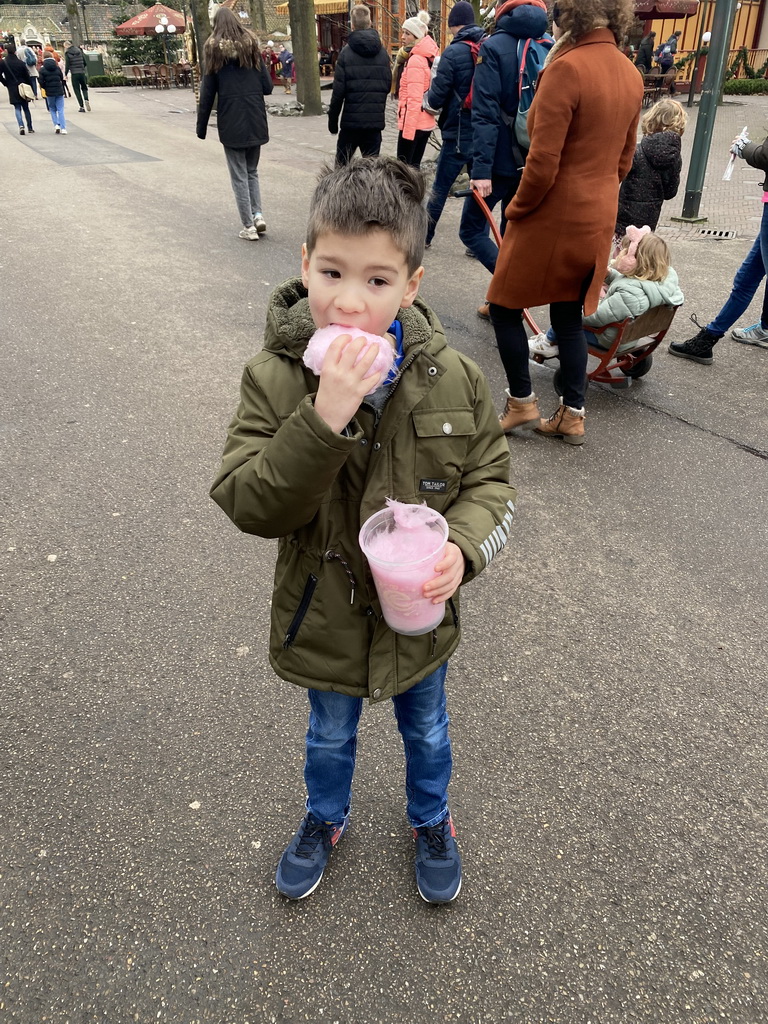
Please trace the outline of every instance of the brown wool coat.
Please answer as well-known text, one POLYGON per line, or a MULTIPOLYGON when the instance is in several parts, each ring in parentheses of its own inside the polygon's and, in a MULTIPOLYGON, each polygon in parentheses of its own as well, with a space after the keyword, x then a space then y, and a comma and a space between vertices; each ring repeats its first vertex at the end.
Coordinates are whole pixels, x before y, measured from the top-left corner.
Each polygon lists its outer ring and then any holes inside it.
POLYGON ((491 302, 513 309, 579 299, 583 280, 594 270, 594 276, 584 301, 585 314, 594 313, 610 252, 616 217, 620 182, 631 168, 643 93, 643 76, 616 46, 612 31, 602 27, 586 34, 573 45, 558 52, 541 74, 528 120, 531 146, 517 193, 505 211, 508 222, 488 296, 491 302))

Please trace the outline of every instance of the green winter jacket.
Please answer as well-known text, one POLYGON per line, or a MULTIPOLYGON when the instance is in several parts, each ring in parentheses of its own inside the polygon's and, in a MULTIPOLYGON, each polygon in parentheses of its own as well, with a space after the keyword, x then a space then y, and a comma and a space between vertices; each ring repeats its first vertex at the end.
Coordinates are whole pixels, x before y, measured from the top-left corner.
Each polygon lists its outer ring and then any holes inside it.
POLYGON ((404 361, 381 414, 364 402, 345 434, 336 433, 315 413, 313 401, 318 379, 300 360, 314 328, 303 283, 294 279, 277 288, 270 301, 263 351, 244 367, 239 407, 230 425, 221 467, 210 494, 241 531, 279 540, 271 613, 270 662, 279 676, 298 685, 380 701, 403 692, 436 669, 453 653, 460 639, 458 592, 446 606, 446 615, 436 631, 411 638, 392 632, 383 620, 372 580, 357 540, 362 522, 384 507, 386 497, 427 504, 447 517, 450 540, 460 547, 468 564, 463 583, 470 581, 503 549, 511 528, 515 491, 509 484, 509 453, 485 379, 474 363, 448 346, 437 316, 420 300, 398 314, 404 334, 404 361))

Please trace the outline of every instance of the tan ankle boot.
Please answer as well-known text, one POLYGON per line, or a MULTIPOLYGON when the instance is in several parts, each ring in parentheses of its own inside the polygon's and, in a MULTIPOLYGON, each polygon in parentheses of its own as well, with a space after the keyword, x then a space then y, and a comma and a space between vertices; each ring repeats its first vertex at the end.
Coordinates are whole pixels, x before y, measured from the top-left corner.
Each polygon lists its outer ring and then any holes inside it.
POLYGON ((575 445, 582 445, 585 440, 585 413, 572 410, 571 408, 561 404, 553 415, 547 420, 542 418, 535 428, 538 433, 552 437, 559 437, 568 444, 575 445))
POLYGON ((535 394, 525 401, 512 397, 507 389, 507 399, 504 411, 499 418, 502 431, 506 433, 515 428, 532 429, 538 428, 541 418, 535 394))
POLYGON ((484 320, 490 321, 489 303, 486 302, 477 308, 477 316, 484 320))

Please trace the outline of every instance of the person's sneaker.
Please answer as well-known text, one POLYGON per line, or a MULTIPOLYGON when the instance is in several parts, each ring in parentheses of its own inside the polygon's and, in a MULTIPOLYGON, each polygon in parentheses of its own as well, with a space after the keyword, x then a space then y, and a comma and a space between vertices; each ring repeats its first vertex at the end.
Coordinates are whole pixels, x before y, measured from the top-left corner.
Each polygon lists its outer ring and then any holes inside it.
POLYGON ((546 333, 543 332, 528 339, 529 353, 529 357, 534 360, 536 356, 545 359, 555 357, 559 355, 559 350, 558 346, 548 341, 546 333))
POLYGON ((60 134, 61 133, 61 129, 60 126, 56 125, 54 128, 56 134, 60 134))
POLYGON ((60 134, 64 134, 64 135, 68 134, 67 129, 62 128, 60 131, 60 134))
POLYGON ((254 240, 258 240, 259 236, 256 226, 252 225, 248 227, 244 227, 239 233, 240 239, 254 240))
POLYGON ((450 902, 455 899, 461 888, 462 875, 461 860, 455 839, 455 830, 449 813, 438 825, 413 829, 416 846, 415 870, 418 891, 424 901, 437 904, 450 902))
POLYGON ((261 213, 257 213, 254 218, 254 226, 259 234, 264 234, 267 230, 267 225, 261 213))
POLYGON ((78 111, 79 112, 86 112, 84 107, 81 106, 78 111))
POLYGON ((307 813, 294 837, 282 855, 276 873, 276 887, 281 894, 290 899, 298 900, 310 895, 318 886, 332 850, 343 834, 348 823, 348 816, 340 826, 334 826, 318 821, 312 814, 307 813))
POLYGON ((471 259, 477 259, 476 255, 475 254, 471 249, 467 248, 465 248, 465 256, 466 256, 471 259))
POLYGON ((25 135, 25 131, 24 127, 20 127, 19 129, 19 133, 22 137, 23 136, 25 135))
POLYGON ((486 302, 477 308, 477 313, 478 317, 486 321, 490 321, 489 303, 486 302))
POLYGON ((501 429, 505 434, 515 428, 532 429, 538 427, 541 417, 535 394, 526 399, 513 398, 507 388, 506 393, 507 399, 503 413, 499 418, 501 429))
POLYGON ((85 102, 86 110, 89 112, 91 112, 91 106, 89 101, 87 99, 85 102))
POLYGON ((542 418, 536 428, 536 432, 545 436, 561 438, 565 442, 572 445, 582 445, 585 440, 585 429, 584 424, 585 416, 584 409, 576 410, 563 404, 561 399, 561 404, 553 415, 547 420, 542 418))
POLYGON ((36 131, 32 128, 29 128, 28 131, 29 134, 34 134, 35 132, 36 131))
POLYGON ((768 348, 768 329, 764 328, 760 322, 759 322, 747 328, 741 329, 734 329, 731 333, 732 339, 738 342, 763 348, 768 348))

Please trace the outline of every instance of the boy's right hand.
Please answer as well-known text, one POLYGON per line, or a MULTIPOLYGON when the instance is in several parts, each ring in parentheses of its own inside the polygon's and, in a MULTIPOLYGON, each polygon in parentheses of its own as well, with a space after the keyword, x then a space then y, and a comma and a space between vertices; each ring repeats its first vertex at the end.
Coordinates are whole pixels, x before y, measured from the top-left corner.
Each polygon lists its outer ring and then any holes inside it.
POLYGON ((315 410, 334 432, 340 433, 355 416, 365 395, 369 392, 373 380, 377 375, 370 372, 378 351, 376 345, 368 343, 364 337, 354 338, 351 334, 345 333, 336 338, 329 347, 324 360, 314 405, 315 410), (356 361, 361 352, 365 352, 357 363, 356 361))

